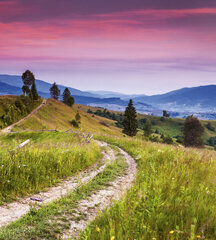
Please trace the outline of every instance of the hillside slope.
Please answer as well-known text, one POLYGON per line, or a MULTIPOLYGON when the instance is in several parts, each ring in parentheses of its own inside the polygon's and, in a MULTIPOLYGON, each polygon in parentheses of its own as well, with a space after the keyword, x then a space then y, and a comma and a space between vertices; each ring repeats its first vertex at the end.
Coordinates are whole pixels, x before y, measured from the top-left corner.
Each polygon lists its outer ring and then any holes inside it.
POLYGON ((40 97, 38 100, 34 101, 30 99, 27 97, 22 96, 22 97, 11 95, 7 95, 3 96, 0 96, 0 129, 2 129, 16 122, 25 117, 42 103, 42 99, 40 97))
POLYGON ((121 135, 121 129, 117 128, 114 121, 97 116, 94 116, 85 112, 81 109, 81 106, 77 105, 73 106, 72 108, 59 101, 52 99, 48 99, 47 104, 43 106, 40 110, 28 119, 14 127, 13 131, 25 130, 26 129, 31 130, 52 129, 56 129, 60 131, 65 131, 70 128, 74 129, 76 132, 79 128, 74 128, 70 122, 73 119, 78 111, 81 117, 81 121, 80 128, 85 131, 96 132, 96 133, 107 134, 121 135))

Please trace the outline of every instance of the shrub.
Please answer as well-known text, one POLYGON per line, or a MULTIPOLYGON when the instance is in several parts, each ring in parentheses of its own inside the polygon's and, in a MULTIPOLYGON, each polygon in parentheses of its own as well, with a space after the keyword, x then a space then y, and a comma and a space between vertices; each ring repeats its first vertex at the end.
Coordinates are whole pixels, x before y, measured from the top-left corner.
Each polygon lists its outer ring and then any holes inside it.
POLYGON ((72 126, 76 128, 80 127, 79 126, 79 124, 74 118, 71 122, 72 126))

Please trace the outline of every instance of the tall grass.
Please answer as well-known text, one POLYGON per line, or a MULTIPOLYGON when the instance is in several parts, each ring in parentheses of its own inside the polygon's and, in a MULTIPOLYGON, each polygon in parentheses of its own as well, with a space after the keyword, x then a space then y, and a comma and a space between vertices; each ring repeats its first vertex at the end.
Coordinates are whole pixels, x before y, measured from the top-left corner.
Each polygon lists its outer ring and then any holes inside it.
POLYGON ((99 147, 95 143, 86 144, 82 143, 81 139, 75 138, 71 135, 60 133, 43 134, 45 133, 29 134, 27 134, 11 135, 0 138, 4 147, 5 144, 5 149, 0 151, 0 204, 10 201, 18 197, 24 196, 29 193, 37 192, 45 188, 56 184, 61 179, 73 175, 77 172, 91 165, 101 158, 99 157, 101 156, 99 147), (30 138, 30 145, 22 149, 10 152, 6 151, 11 147, 27 139, 30 138), (12 144, 8 143, 10 139, 13 143, 12 144))
POLYGON ((138 164, 138 173, 134 185, 123 200, 115 204, 94 221, 89 226, 83 234, 81 239, 162 239, 216 239, 216 206, 215 202, 216 196, 216 169, 215 154, 211 151, 192 149, 188 149, 158 144, 149 143, 138 140, 106 138, 102 137, 103 140, 117 145, 125 150, 135 158, 138 164))

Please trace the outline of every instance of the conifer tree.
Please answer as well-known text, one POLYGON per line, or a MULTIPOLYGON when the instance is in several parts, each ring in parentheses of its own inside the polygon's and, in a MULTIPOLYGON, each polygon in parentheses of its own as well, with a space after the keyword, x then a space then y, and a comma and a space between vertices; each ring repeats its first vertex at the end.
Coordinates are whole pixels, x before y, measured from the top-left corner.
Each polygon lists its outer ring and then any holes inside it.
POLYGON ((63 102, 69 106, 73 106, 74 102, 74 98, 72 97, 70 92, 68 88, 65 88, 64 92, 63 93, 63 102))
POLYGON ((124 115, 123 126, 123 133, 127 134, 129 136, 135 136, 137 132, 138 123, 137 122, 136 115, 137 117, 135 106, 134 108, 133 103, 131 99, 130 100, 127 107, 126 108, 124 115))
POLYGON ((75 101, 74 99, 75 98, 71 96, 68 98, 67 105, 72 107, 73 106, 75 101))
POLYGON ((192 114, 191 116, 188 116, 185 121, 183 130, 184 138, 184 145, 187 147, 203 147, 203 141, 202 136, 204 132, 204 129, 199 120, 195 117, 194 118, 192 114))
POLYGON ((57 100, 58 100, 58 99, 60 95, 60 91, 56 83, 54 82, 51 88, 50 87, 50 92, 51 98, 53 98, 57 100))
POLYGON ((30 86, 32 85, 35 80, 34 74, 29 70, 26 70, 22 75, 23 86, 22 88, 24 95, 29 94, 30 92, 30 86))
POLYGON ((68 100, 71 95, 71 94, 68 88, 65 88, 64 92, 63 93, 63 101, 66 105, 68 102, 68 100))
POLYGON ((33 83, 31 87, 31 91, 33 100, 38 100, 38 96, 39 98, 37 91, 35 81, 33 81, 33 83))
POLYGON ((147 120, 143 128, 144 132, 144 136, 149 137, 152 133, 152 125, 150 121, 148 120, 147 120))
POLYGON ((81 117, 78 111, 75 116, 75 119, 78 124, 80 123, 81 117))

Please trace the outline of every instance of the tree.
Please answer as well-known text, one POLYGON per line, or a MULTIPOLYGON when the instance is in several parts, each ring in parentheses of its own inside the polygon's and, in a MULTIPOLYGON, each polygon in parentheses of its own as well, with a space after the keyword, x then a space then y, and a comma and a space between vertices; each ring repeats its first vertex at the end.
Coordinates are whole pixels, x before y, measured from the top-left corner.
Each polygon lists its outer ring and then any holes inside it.
POLYGON ((31 87, 31 91, 33 100, 38 100, 38 96, 39 98, 37 91, 35 81, 33 81, 33 83, 31 87))
POLYGON ((81 117, 78 111, 75 116, 75 119, 78 124, 80 123, 81 117))
POLYGON ((74 102, 74 98, 72 97, 70 92, 68 88, 65 88, 64 92, 63 93, 63 102, 69 106, 73 106, 74 102))
POLYGON ((163 117, 170 117, 170 116, 165 109, 164 111, 163 109, 163 117))
POLYGON ((143 128, 144 132, 144 136, 149 137, 152 133, 152 125, 150 121, 148 120, 147 120, 143 128))
POLYGON ((22 78, 23 84, 24 84, 22 88, 24 95, 29 94, 30 92, 30 87, 33 83, 35 80, 34 74, 29 70, 27 70, 22 74, 22 78))
POLYGON ((30 90, 28 86, 23 85, 22 88, 23 93, 25 96, 29 94, 30 92, 30 90))
POLYGON ((215 129, 211 124, 209 121, 206 126, 207 129, 214 132, 215 130, 215 129))
POLYGON ((68 88, 65 88, 64 92, 63 93, 63 101, 66 105, 68 102, 68 100, 71 95, 71 94, 68 88))
POLYGON ((53 98, 57 100, 58 100, 58 99, 60 95, 60 91, 56 83, 54 82, 51 88, 50 87, 50 92, 51 98, 53 98))
POLYGON ((193 117, 193 115, 187 117, 184 123, 183 133, 184 135, 184 145, 187 147, 203 147, 203 141, 202 136, 204 132, 204 129, 199 120, 195 117, 193 117))
POLYGON ((135 136, 137 132, 137 129, 138 125, 136 115, 137 117, 135 106, 134 108, 133 103, 131 99, 130 100, 128 104, 128 105, 125 110, 123 124, 123 133, 127 134, 129 136, 135 136))
POLYGON ((75 102, 73 97, 71 96, 68 98, 67 105, 72 107, 74 105, 74 101, 75 102))

